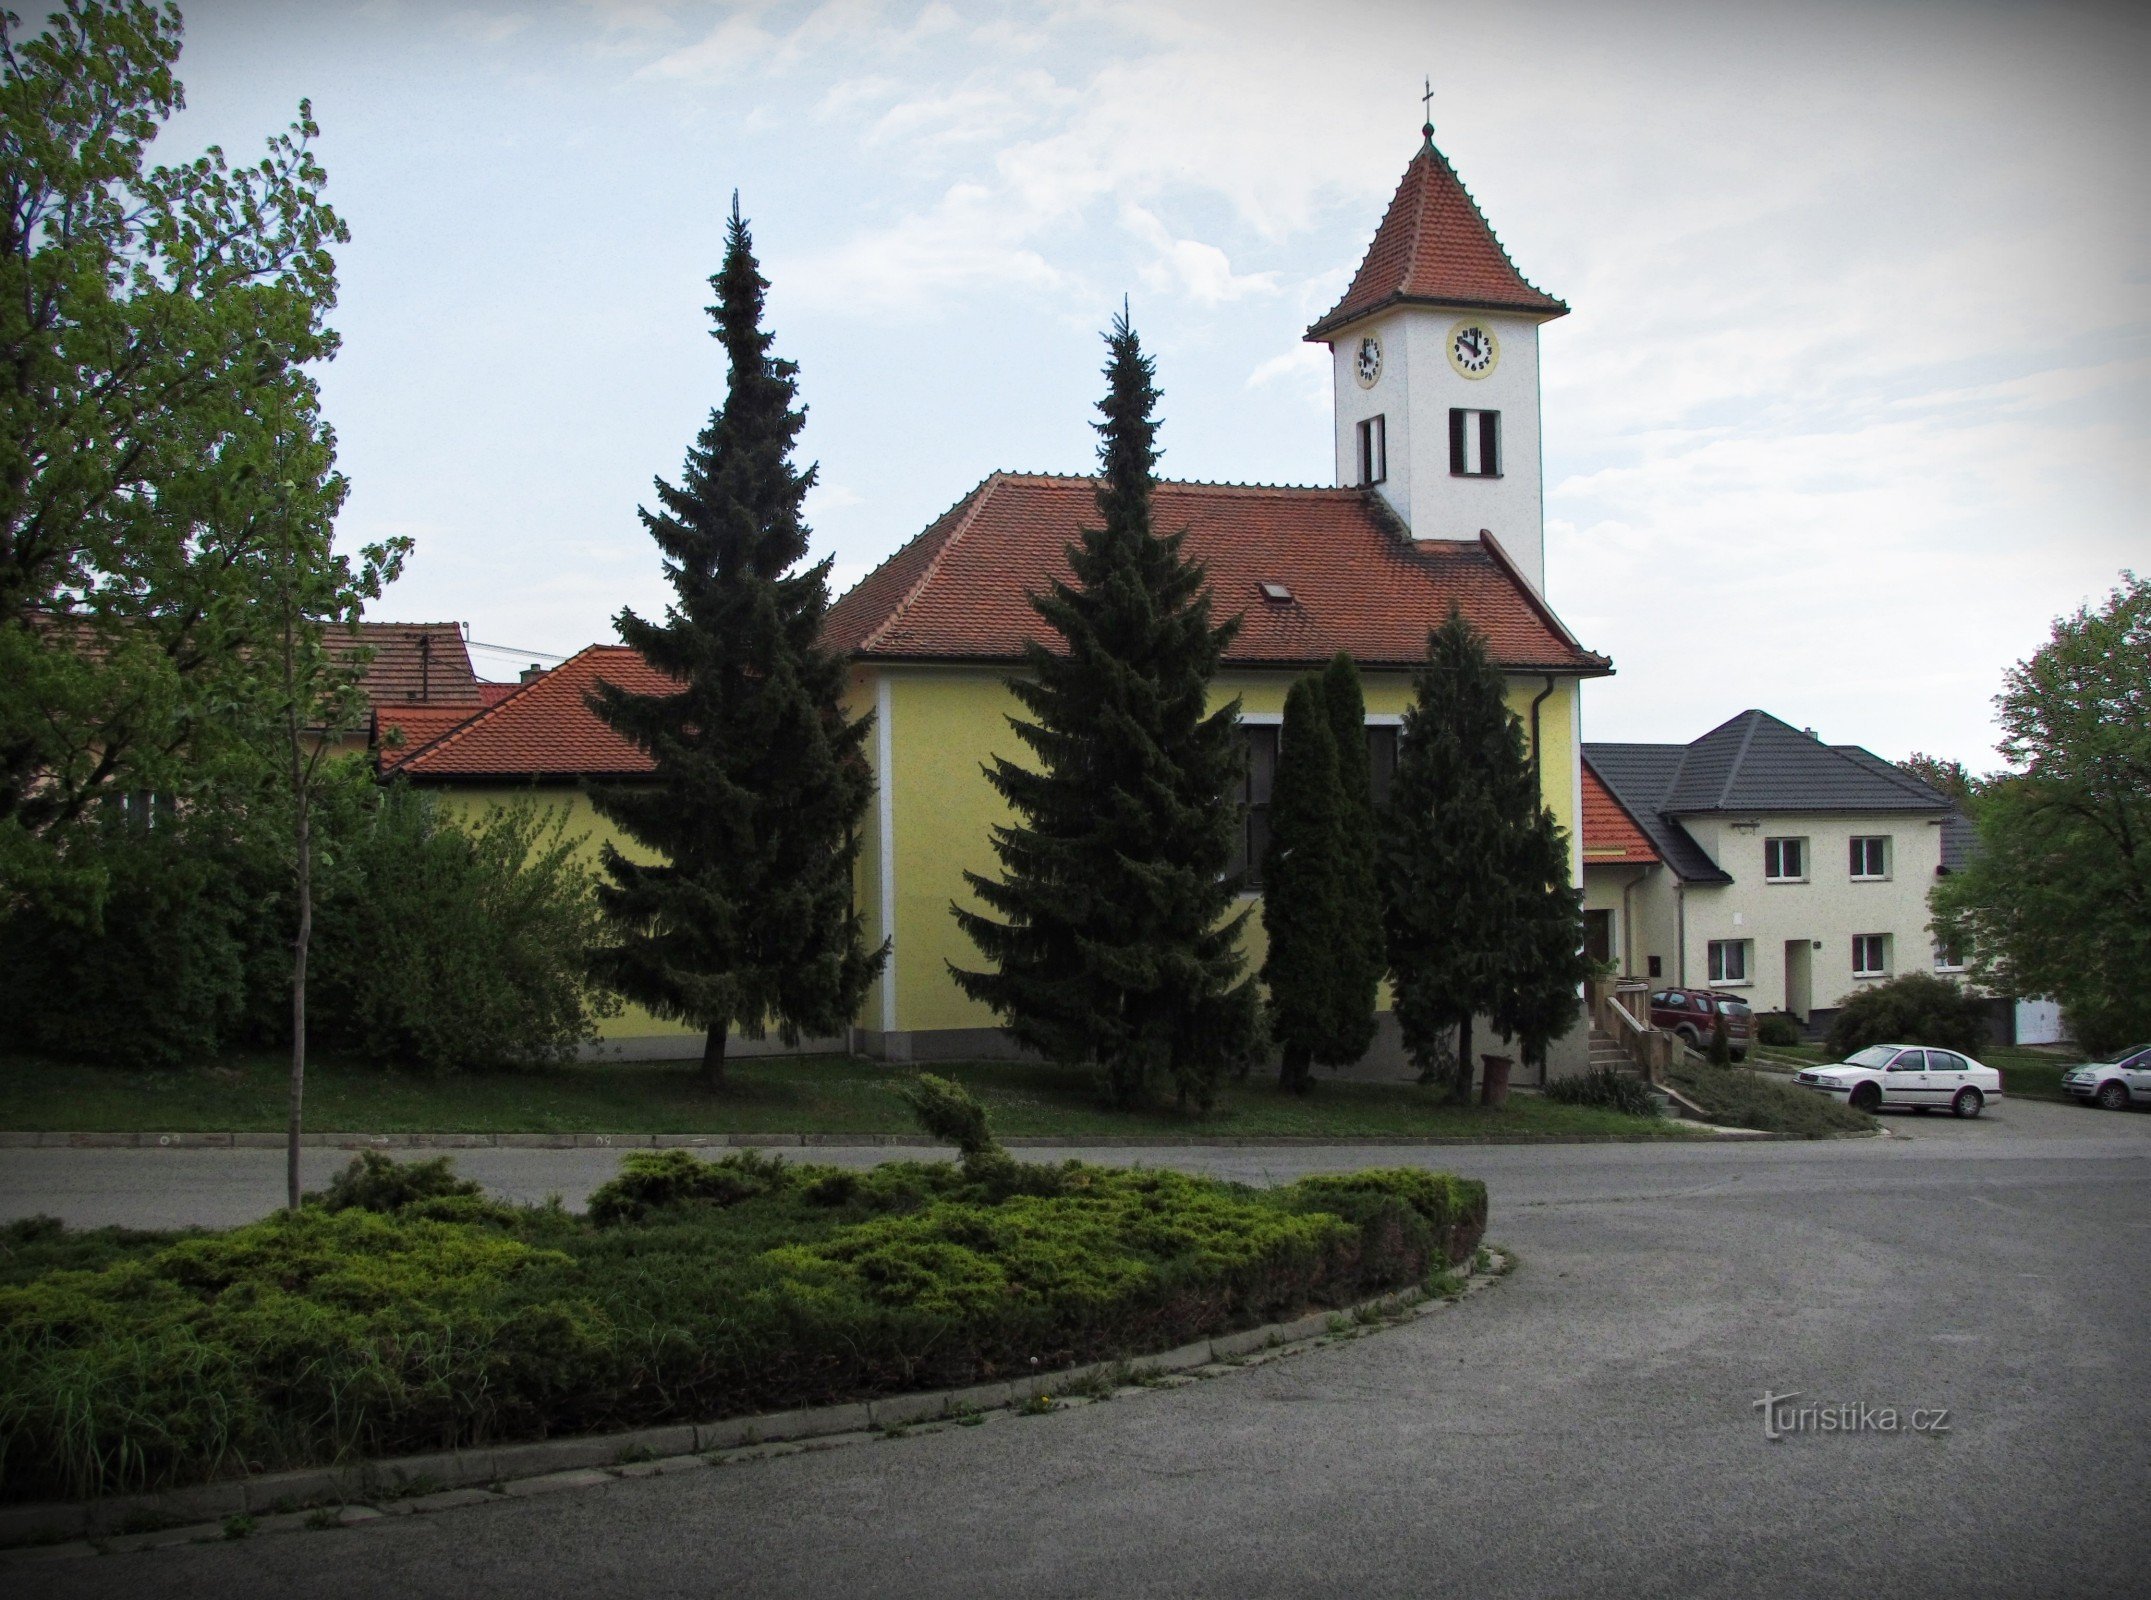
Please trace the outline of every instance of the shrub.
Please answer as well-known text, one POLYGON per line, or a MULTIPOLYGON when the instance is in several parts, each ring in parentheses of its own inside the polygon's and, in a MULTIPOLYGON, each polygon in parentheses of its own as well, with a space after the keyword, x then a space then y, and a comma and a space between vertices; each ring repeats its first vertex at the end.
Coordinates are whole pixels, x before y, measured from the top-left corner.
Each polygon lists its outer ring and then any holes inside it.
POLYGON ((1544 1090, 1546 1098, 1556 1102, 1601 1108, 1635 1116, 1652 1117, 1659 1115, 1658 1103, 1641 1080, 1608 1068, 1598 1068, 1580 1075, 1556 1079, 1549 1082, 1544 1090))
POLYGON ((1909 973, 1846 997, 1829 1025, 1827 1047, 1841 1059, 1873 1043, 1935 1046, 1974 1055, 1984 1046, 1987 1032, 1984 1004, 1955 983, 1924 973, 1909 973))
POLYGON ((452 1196, 474 1196, 482 1193, 481 1184, 454 1176, 450 1159, 446 1157, 402 1164, 377 1151, 362 1151, 331 1182, 327 1189, 309 1198, 326 1211, 357 1209, 390 1214, 414 1203, 452 1196))
POLYGON ((984 1155, 999 1150, 990 1132, 986 1110, 962 1086, 946 1078, 921 1073, 912 1084, 899 1087, 896 1092, 906 1102, 925 1133, 954 1147, 966 1158, 984 1155))
POLYGON ((1801 1030, 1792 1017, 1783 1013, 1761 1013, 1755 1020, 1755 1036, 1758 1043, 1767 1047, 1780 1048, 1797 1046, 1802 1040, 1801 1030))
POLYGON ((1713 1066, 1728 1067, 1732 1060, 1729 1025, 1725 1011, 1721 1006, 1714 1008, 1714 1018, 1710 1040, 1707 1050, 1707 1058, 1713 1066))
POLYGON ((641 1221, 655 1211, 690 1205, 723 1208, 745 1200, 784 1192, 796 1179, 781 1157, 764 1157, 750 1148, 711 1162, 703 1162, 686 1149, 675 1148, 648 1152, 633 1152, 624 1159, 618 1175, 592 1192, 587 1207, 591 1221, 601 1226, 641 1221))
MULTIPOLYGON (((714 1163, 669 1150, 631 1155, 609 1189, 610 1221, 498 1207, 446 1222, 424 1209, 473 1201, 446 1172, 407 1181, 360 1161, 345 1188, 391 1207, 313 1205, 229 1232, 169 1241, 143 1255, 110 1241, 96 1270, 58 1270, 0 1291, 0 1479, 10 1497, 97 1493, 346 1458, 807 1405, 908 1388, 956 1385, 1172 1347, 1204 1334, 1424 1281, 1470 1258, 1485 1224, 1484 1186, 1419 1171, 1360 1173, 1263 1191, 1170 1172, 1051 1167, 1055 1193, 980 1199, 980 1186, 947 1163, 901 1163, 861 1173, 788 1165, 745 1152, 714 1163)), ((24 1249, 52 1247, 49 1227, 23 1229, 24 1249)))
POLYGON ((569 1059, 617 1002, 594 988, 585 973, 585 957, 600 927, 590 878, 565 830, 567 817, 526 800, 493 809, 466 826, 447 819, 436 797, 399 783, 340 813, 316 918, 314 993, 323 1040, 421 1066, 452 1070, 569 1059))

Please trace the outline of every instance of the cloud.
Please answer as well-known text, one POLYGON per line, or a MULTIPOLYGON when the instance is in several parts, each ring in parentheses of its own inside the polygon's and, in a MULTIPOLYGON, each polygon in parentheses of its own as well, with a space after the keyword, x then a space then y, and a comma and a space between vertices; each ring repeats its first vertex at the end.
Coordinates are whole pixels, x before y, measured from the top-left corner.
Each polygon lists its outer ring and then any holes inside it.
POLYGON ((1175 238, 1153 212, 1132 203, 1121 210, 1122 227, 1156 251, 1156 259, 1143 269, 1144 282, 1159 292, 1179 292, 1201 305, 1214 305, 1252 295, 1272 295, 1278 292, 1276 272, 1236 275, 1224 250, 1197 240, 1175 238))

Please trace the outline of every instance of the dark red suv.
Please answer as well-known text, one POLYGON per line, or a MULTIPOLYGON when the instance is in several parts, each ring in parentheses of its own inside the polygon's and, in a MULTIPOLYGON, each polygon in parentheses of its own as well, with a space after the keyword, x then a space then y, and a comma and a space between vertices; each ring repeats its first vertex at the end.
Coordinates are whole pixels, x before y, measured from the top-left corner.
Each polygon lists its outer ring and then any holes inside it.
POLYGON ((1743 1000, 1705 990, 1670 988, 1651 992, 1651 1024, 1676 1033, 1697 1050, 1707 1050, 1720 1012, 1725 1016, 1732 1057, 1737 1060, 1746 1058, 1752 1037, 1752 1010, 1743 1000))

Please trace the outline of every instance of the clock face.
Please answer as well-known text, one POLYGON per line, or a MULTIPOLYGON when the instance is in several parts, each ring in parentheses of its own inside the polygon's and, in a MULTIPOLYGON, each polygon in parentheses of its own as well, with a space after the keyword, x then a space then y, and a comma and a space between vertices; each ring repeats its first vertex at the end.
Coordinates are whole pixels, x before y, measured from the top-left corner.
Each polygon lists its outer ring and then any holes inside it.
POLYGON ((1355 358, 1355 375, 1360 386, 1364 388, 1372 387, 1380 377, 1382 365, 1382 350, 1379 342, 1373 335, 1361 338, 1355 358))
POLYGON ((1448 357, 1453 368, 1463 377, 1474 380, 1483 378, 1493 371, 1499 360, 1499 343, 1493 331, 1480 322, 1468 321, 1457 324, 1451 331, 1448 344, 1448 357))

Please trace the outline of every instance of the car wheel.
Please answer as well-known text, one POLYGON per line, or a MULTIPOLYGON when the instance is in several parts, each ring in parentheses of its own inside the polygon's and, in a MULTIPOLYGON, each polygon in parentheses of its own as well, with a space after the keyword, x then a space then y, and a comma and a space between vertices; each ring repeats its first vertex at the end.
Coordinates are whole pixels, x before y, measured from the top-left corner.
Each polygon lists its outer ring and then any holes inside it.
POLYGON ((2129 1104, 2129 1092, 2126 1086, 2118 1081, 2108 1081, 2099 1087, 2094 1097, 2096 1104, 2104 1110, 2126 1110, 2129 1104))
POLYGON ((1855 1109, 1872 1114, 1879 1109, 1881 1102, 1881 1093, 1877 1085, 1871 1082, 1865 1082, 1854 1086, 1848 1098, 1849 1104, 1855 1109))
POLYGON ((1700 1037, 1697 1031, 1690 1026, 1683 1024, 1676 1028, 1676 1033, 1690 1048, 1700 1048, 1700 1037))
POLYGON ((1984 1097, 1978 1089, 1967 1086, 1959 1090, 1951 1102, 1951 1113, 1958 1118, 1967 1119, 1978 1117, 1983 1109, 1984 1097))

